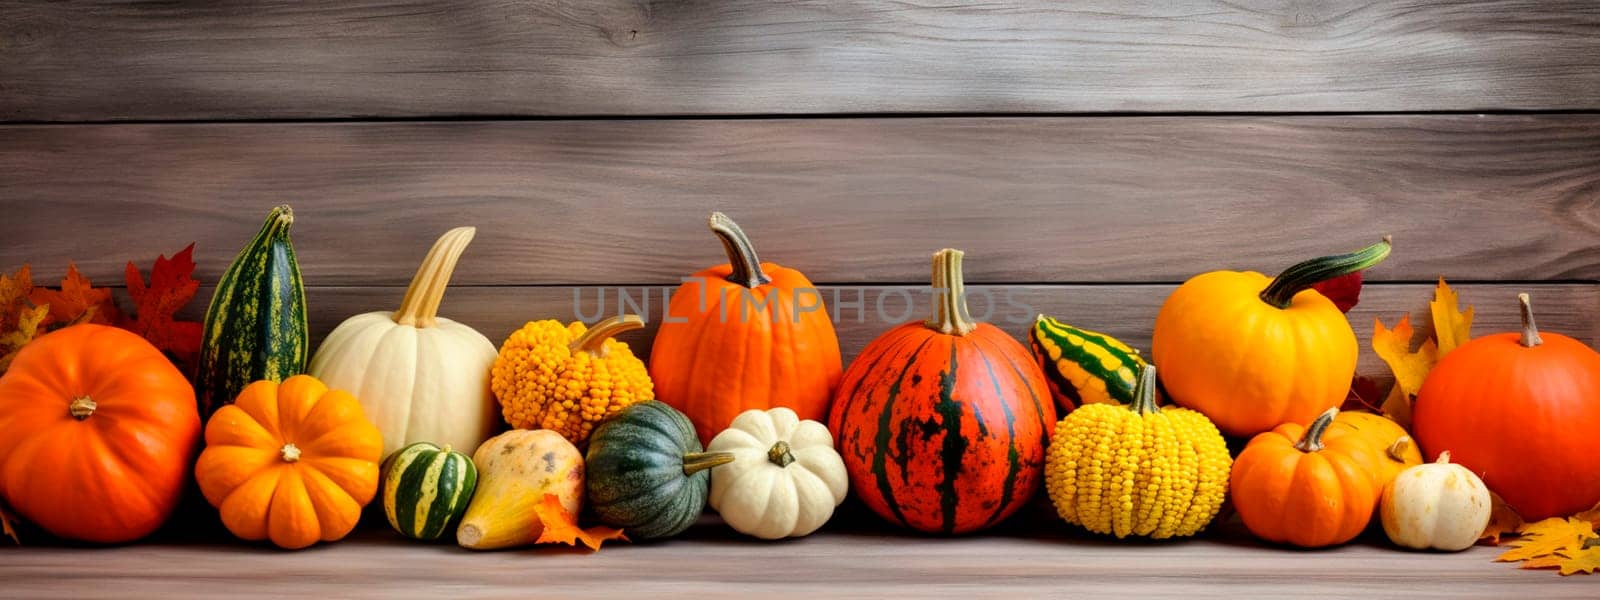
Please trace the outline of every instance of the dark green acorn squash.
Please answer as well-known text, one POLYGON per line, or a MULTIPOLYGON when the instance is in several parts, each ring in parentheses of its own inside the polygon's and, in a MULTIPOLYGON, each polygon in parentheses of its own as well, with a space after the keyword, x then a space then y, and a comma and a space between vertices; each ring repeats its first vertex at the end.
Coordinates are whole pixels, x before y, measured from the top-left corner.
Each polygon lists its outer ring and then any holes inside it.
POLYGON ((679 534, 694 523, 703 512, 707 502, 710 468, 733 461, 732 453, 705 453, 694 427, 685 415, 664 403, 652 400, 631 405, 601 423, 591 435, 586 456, 586 489, 589 505, 599 521, 609 526, 621 528, 633 540, 664 538, 679 534))

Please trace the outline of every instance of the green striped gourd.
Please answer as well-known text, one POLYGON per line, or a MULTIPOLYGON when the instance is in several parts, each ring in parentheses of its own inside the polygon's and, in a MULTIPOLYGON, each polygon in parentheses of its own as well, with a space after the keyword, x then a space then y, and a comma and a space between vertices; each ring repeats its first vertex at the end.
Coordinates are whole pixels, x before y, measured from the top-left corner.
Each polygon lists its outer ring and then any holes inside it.
POLYGON ((1140 371, 1146 363, 1138 351, 1107 335, 1074 327, 1042 314, 1037 317, 1029 334, 1032 351, 1042 368, 1059 408, 1065 412, 1082 405, 1104 403, 1128 406, 1134 404, 1140 371))
POLYGON ((272 209, 260 231, 239 253, 219 281, 206 314, 196 385, 200 414, 207 419, 217 409, 231 402, 246 385, 258 380, 279 381, 304 372, 308 356, 308 337, 303 284, 289 235, 294 216, 290 207, 286 205, 272 209))
POLYGON ((464 513, 476 488, 477 472, 472 459, 464 454, 453 451, 448 444, 442 447, 426 442, 419 442, 404 447, 392 456, 385 467, 382 502, 389 524, 400 534, 415 539, 433 541, 451 531, 464 513))

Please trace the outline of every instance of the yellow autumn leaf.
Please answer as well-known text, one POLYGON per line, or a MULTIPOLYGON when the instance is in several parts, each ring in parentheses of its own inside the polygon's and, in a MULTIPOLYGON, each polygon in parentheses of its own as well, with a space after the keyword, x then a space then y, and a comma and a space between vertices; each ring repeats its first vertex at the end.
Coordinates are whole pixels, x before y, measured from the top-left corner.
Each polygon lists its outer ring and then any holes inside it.
POLYGON ((1407 315, 1402 317, 1393 329, 1386 328, 1381 320, 1375 320, 1372 348, 1375 352, 1390 368, 1396 379, 1396 383, 1407 396, 1416 396, 1427 374, 1437 361, 1438 351, 1436 343, 1430 339, 1424 341, 1416 351, 1410 350, 1410 341, 1414 332, 1407 315))
POLYGON ((1576 552, 1564 552, 1560 555, 1565 559, 1559 563, 1560 574, 1564 576, 1580 573, 1593 573, 1600 568, 1600 547, 1590 547, 1576 552))
POLYGON ((1511 548, 1497 557, 1496 561, 1506 562, 1513 561, 1523 561, 1562 552, 1575 552, 1583 549, 1586 542, 1596 536, 1593 526, 1587 522, 1578 519, 1557 517, 1543 520, 1526 526, 1522 529, 1520 538, 1510 543, 1511 548))
POLYGON ((1564 557, 1557 554, 1552 554, 1524 560, 1518 567, 1522 569, 1554 569, 1559 568, 1564 561, 1569 560, 1564 557))
POLYGON ((1474 313, 1473 307, 1469 305, 1463 311, 1459 307, 1459 295, 1447 285, 1441 276, 1436 287, 1434 299, 1429 303, 1437 344, 1437 357, 1441 358, 1457 347, 1469 340, 1474 313))
POLYGON ((1549 535, 1564 536, 1574 536, 1584 539, 1594 538, 1597 534, 1594 525, 1581 519, 1555 517, 1528 524, 1519 530, 1523 536, 1545 536, 1549 535))

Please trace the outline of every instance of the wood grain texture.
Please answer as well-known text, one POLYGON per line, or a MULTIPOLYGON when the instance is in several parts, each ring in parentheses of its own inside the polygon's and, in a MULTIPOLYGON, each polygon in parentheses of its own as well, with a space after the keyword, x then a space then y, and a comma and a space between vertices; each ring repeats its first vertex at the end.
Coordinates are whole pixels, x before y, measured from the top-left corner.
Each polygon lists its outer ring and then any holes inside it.
POLYGON ((1244 598, 1488 598, 1593 599, 1594 577, 1568 577, 1491 562, 1499 550, 1479 546, 1454 555, 1393 550, 1374 533, 1344 547, 1315 551, 1275 548, 1252 541, 1237 522, 1221 524, 1198 539, 1167 543, 1107 540, 1061 525, 1038 505, 1026 519, 1015 519, 992 534, 958 538, 915 537, 868 523, 833 523, 810 538, 769 544, 737 536, 710 516, 673 541, 654 544, 608 544, 597 554, 554 547, 478 554, 449 545, 425 545, 400 540, 381 526, 362 528, 350 540, 291 553, 224 540, 224 536, 96 550, 44 547, 0 548, 0 576, 8 597, 19 598, 355 598, 438 597, 463 598, 995 598, 1078 597, 1231 599, 1244 598))
POLYGON ((939 2, 803 1, 498 0, 214 3, 37 2, 5 0, 0 9, 0 120, 195 119, 464 115, 667 115, 904 112, 1305 111, 1407 111, 1509 109, 1592 109, 1600 107, 1600 7, 1586 0, 1521 0, 1418 2, 1260 0, 939 2))
POLYGON ((1200 117, 574 121, 323 124, 205 124, 0 127, 0 267, 32 260, 36 273, 60 273, 72 257, 91 279, 118 278, 127 259, 146 261, 197 240, 201 280, 214 281, 272 204, 292 202, 297 210, 295 241, 307 282, 316 285, 404 285, 434 236, 456 225, 480 228, 455 277, 462 284, 668 284, 725 258, 704 225, 710 209, 726 210, 752 235, 764 259, 801 269, 817 282, 926 282, 930 253, 944 246, 967 250, 969 280, 977 282, 1176 282, 1217 267, 1275 272, 1300 259, 1354 249, 1393 233, 1396 253, 1368 277, 1387 281, 1600 279, 1600 115, 1539 116, 1200 117))
MULTIPOLYGON (((1021 285, 1017 286, 969 286, 969 307, 975 318, 996 324, 1025 342, 1027 326, 1039 311, 1078 326, 1109 334, 1147 352, 1155 317, 1173 285, 1021 285)), ((627 301, 620 310, 618 288, 489 286, 451 289, 446 295, 439 314, 475 327, 497 345, 528 320, 552 319, 593 321, 625 311, 647 316, 647 328, 620 335, 641 356, 647 356, 664 308, 664 287, 626 287, 627 301), (602 288, 606 293, 604 306, 598 302, 602 288)), ((1565 333, 1592 345, 1600 343, 1600 286, 1585 284, 1455 284, 1463 305, 1475 306, 1474 334, 1514 330, 1519 322, 1515 293, 1526 290, 1532 297, 1541 330, 1565 333)), ((836 325, 845 359, 850 360, 871 340, 897 323, 927 318, 931 311, 928 286, 871 286, 860 292, 854 286, 821 289, 828 310, 836 315, 836 325), (843 302, 864 301, 860 309, 835 302, 835 291, 843 302)), ((1418 342, 1432 331, 1427 303, 1434 293, 1431 284, 1369 285, 1349 318, 1360 342, 1359 373, 1387 381, 1387 369, 1369 348, 1375 317, 1392 327, 1402 315, 1410 314, 1418 342)), ((405 293, 401 287, 313 287, 306 292, 313 347, 345 318, 363 312, 394 309, 405 293)), ((182 316, 199 320, 212 289, 204 287, 182 316)))

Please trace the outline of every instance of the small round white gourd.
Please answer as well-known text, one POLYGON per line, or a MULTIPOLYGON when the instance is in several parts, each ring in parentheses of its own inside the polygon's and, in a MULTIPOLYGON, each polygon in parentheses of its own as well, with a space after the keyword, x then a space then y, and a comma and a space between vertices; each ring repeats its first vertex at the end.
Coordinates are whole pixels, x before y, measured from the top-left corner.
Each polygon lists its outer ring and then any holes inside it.
POLYGON ((809 535, 827 522, 848 492, 848 477, 842 459, 834 448, 831 434, 821 423, 800 419, 792 409, 781 407, 768 410, 748 410, 736 417, 729 427, 715 437, 707 448, 707 452, 728 452, 734 455, 733 461, 712 471, 709 504, 737 531, 762 539, 776 539, 809 535))
POLYGON ((476 448, 495 432, 499 415, 490 387, 490 372, 498 351, 492 341, 470 327, 436 315, 457 260, 475 234, 475 227, 460 227, 446 232, 434 244, 415 275, 398 310, 371 312, 350 317, 333 330, 321 344, 310 363, 309 373, 333 388, 351 392, 383 436, 385 457, 415 441, 462 448, 476 448))
POLYGON ((1456 551, 1467 549, 1477 541, 1489 522, 1492 508, 1489 491, 1479 477, 1463 466, 1449 463, 1449 451, 1441 453, 1436 463, 1412 466, 1402 471, 1385 487, 1380 504, 1381 519, 1386 535, 1396 544, 1405 548, 1456 551))

